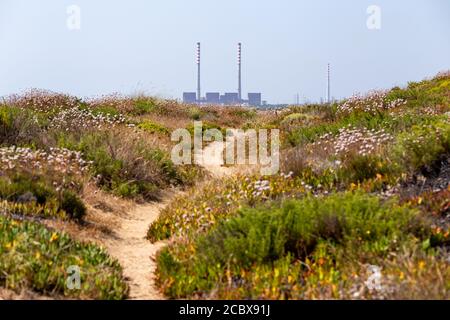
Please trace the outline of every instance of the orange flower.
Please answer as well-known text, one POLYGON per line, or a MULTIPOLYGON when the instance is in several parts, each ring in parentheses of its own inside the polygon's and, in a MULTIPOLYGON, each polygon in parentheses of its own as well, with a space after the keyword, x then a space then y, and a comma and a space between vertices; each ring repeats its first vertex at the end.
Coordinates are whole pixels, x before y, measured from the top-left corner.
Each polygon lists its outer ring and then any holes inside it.
POLYGON ((50 242, 54 242, 54 241, 58 240, 59 237, 57 233, 53 233, 50 239, 50 242))

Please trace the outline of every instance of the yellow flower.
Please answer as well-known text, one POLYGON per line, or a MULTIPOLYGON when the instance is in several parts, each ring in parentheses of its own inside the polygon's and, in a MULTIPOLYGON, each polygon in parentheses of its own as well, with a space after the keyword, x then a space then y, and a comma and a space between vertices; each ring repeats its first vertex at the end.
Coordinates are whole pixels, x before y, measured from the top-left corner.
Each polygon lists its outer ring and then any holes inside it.
POLYGON ((274 276, 275 278, 279 276, 280 272, 279 273, 279 269, 275 268, 274 271, 274 276))
POLYGON ((51 242, 58 240, 58 238, 59 238, 57 233, 53 233, 50 239, 50 243, 51 242))
POLYGON ((421 262, 420 260, 418 264, 419 270, 423 270, 424 269, 426 264, 425 261, 421 260, 421 262))
POLYGON ((41 255, 40 252, 36 252, 35 257, 36 259, 40 259, 41 255))

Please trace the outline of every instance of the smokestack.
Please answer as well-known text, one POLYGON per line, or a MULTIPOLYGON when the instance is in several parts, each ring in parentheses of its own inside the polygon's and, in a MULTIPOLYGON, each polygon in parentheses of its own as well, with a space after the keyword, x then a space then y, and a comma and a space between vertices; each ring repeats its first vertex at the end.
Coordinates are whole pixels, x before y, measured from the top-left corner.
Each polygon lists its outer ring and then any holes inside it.
POLYGON ((242 86, 241 79, 242 81, 241 74, 241 62, 242 62, 241 58, 242 48, 242 44, 240 43, 238 43, 238 96, 239 102, 242 102, 242 86))
POLYGON ((327 103, 330 104, 331 102, 330 79, 330 65, 328 62, 327 75, 327 103))
POLYGON ((201 49, 200 42, 197 42, 196 58, 197 68, 197 100, 200 104, 201 98, 201 49))

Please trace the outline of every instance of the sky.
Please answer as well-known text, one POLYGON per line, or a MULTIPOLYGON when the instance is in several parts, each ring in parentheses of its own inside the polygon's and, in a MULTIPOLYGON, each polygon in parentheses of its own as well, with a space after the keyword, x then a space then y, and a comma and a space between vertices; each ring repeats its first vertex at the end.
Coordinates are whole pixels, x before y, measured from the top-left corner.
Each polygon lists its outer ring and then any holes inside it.
POLYGON ((0 96, 21 92, 29 88, 40 88, 87 97, 117 92, 125 94, 143 93, 169 98, 182 98, 182 91, 196 91, 195 43, 199 41, 202 45, 202 91, 237 92, 237 42, 243 42, 243 92, 263 92, 263 99, 271 103, 293 103, 298 92, 301 101, 318 101, 326 96, 326 64, 331 63, 331 95, 336 98, 348 97, 354 93, 405 85, 410 81, 420 80, 450 68, 450 0, 314 0, 163 0, 0 0, 0 96), (80 11, 79 29, 73 27, 74 11, 66 11, 74 4, 80 11), (367 11, 374 4, 380 11, 367 11))

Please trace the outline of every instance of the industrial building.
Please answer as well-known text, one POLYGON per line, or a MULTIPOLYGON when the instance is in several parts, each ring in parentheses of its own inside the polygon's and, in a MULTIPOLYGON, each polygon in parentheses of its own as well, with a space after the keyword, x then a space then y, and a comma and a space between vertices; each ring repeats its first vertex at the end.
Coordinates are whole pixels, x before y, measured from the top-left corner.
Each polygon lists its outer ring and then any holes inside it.
POLYGON ((196 92, 184 92, 183 95, 183 101, 186 103, 196 103, 197 101, 197 96, 196 92))
POLYGON ((262 94, 260 93, 248 93, 248 104, 252 106, 261 106, 262 104, 262 94))
POLYGON ((210 104, 219 104, 221 103, 220 94, 219 92, 207 92, 206 95, 206 99, 205 103, 210 104))
POLYGON ((262 106, 262 93, 248 93, 248 99, 243 99, 242 94, 242 44, 238 42, 238 53, 237 57, 238 71, 238 88, 237 92, 229 92, 222 94, 219 92, 207 92, 204 98, 201 94, 201 49, 200 42, 198 42, 196 48, 197 79, 197 92, 183 92, 183 102, 190 104, 210 104, 233 105, 237 105, 262 106))

